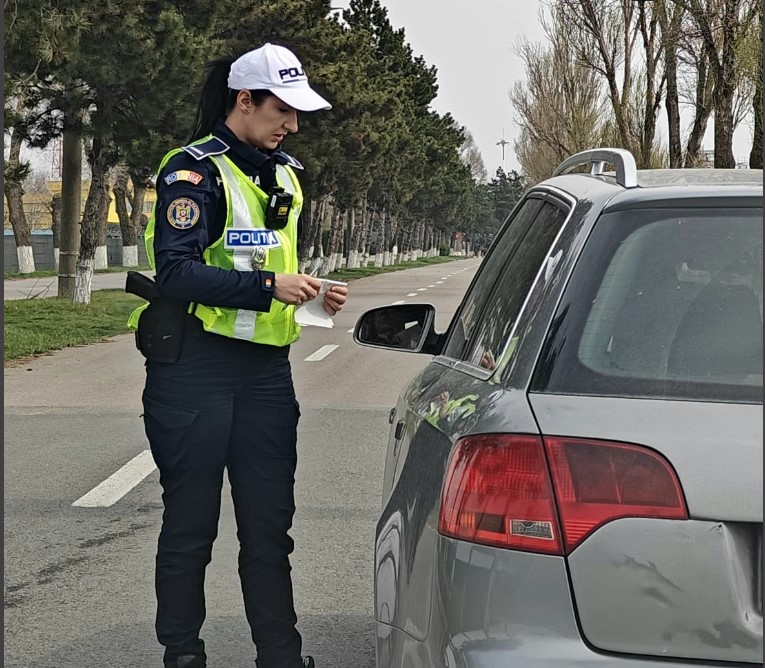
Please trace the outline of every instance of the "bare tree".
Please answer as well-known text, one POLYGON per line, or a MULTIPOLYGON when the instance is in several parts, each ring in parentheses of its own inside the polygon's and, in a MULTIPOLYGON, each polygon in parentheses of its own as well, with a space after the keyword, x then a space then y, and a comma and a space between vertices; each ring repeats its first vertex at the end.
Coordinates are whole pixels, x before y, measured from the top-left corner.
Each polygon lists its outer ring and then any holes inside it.
POLYGON ((607 87, 607 96, 611 104, 620 146, 634 152, 633 139, 627 110, 632 96, 634 65, 634 48, 639 28, 635 18, 635 3, 630 0, 553 0, 553 5, 561 11, 565 24, 579 35, 573 42, 579 61, 603 77, 607 87))
POLYGON ((693 117, 687 137, 683 165, 687 168, 698 166, 701 161, 701 151, 703 139, 714 108, 714 78, 710 70, 708 53, 703 47, 703 41, 691 19, 687 17, 681 30, 681 47, 678 57, 681 65, 678 78, 680 102, 693 108, 693 117))
POLYGON ((657 0, 653 6, 661 28, 661 44, 664 60, 664 73, 666 84, 665 106, 667 115, 668 133, 668 155, 670 168, 680 168, 683 163, 679 89, 678 80, 680 38, 683 18, 685 13, 684 8, 669 0, 657 0))
POLYGON ((675 0, 686 7, 699 31, 708 60, 714 82, 713 99, 715 119, 714 128, 714 166, 720 168, 734 168, 736 164, 732 146, 736 120, 735 107, 736 92, 740 85, 742 73, 737 57, 737 47, 748 32, 757 15, 759 4, 758 0, 675 0))
POLYGON ((487 174, 483 159, 472 134, 469 130, 463 128, 465 139, 460 149, 460 157, 463 163, 467 165, 470 170, 471 176, 476 182, 486 182, 487 174))
POLYGON ((113 192, 115 200, 115 207, 119 220, 122 242, 122 267, 133 267, 138 266, 138 254, 137 237, 140 226, 148 180, 145 176, 135 173, 129 174, 127 165, 120 165, 114 169, 114 181, 113 192))
MULTIPOLYGON (((578 59, 583 47, 574 45, 574 37, 566 25, 563 13, 553 9, 553 15, 549 20, 542 18, 549 44, 530 43, 525 37, 517 43, 515 50, 524 63, 526 80, 515 84, 510 93, 510 99, 516 113, 516 122, 521 128, 520 138, 515 144, 515 151, 524 172, 533 183, 548 178, 555 167, 569 155, 599 144, 610 115, 606 112, 599 74, 578 59)), ((588 53, 584 58, 592 58, 594 54, 588 53)))

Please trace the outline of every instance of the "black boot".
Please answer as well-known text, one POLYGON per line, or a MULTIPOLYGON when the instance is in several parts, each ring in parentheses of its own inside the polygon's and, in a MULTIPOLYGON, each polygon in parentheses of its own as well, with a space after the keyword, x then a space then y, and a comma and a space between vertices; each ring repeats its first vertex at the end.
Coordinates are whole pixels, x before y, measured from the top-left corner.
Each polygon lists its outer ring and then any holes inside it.
POLYGON ((167 668, 206 668, 206 660, 204 656, 194 655, 183 655, 174 660, 165 661, 164 666, 167 668))

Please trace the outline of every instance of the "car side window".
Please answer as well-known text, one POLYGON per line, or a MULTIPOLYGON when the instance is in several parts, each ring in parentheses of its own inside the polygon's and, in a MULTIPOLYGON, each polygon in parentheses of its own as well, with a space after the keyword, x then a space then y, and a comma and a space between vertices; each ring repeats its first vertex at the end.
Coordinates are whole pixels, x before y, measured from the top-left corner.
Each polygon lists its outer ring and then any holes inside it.
POLYGON ((474 342, 465 358, 470 364, 493 371, 505 356, 510 359, 517 343, 517 337, 508 341, 527 296, 567 216, 567 211, 552 203, 546 201, 507 264, 492 294, 489 308, 485 310, 483 319, 478 326, 474 342))
POLYGON ((530 196, 519 206, 484 260, 481 268, 462 303, 462 307, 455 317, 443 355, 458 359, 463 359, 464 353, 485 304, 492 292, 492 288, 518 246, 541 207, 543 203, 543 198, 530 196))

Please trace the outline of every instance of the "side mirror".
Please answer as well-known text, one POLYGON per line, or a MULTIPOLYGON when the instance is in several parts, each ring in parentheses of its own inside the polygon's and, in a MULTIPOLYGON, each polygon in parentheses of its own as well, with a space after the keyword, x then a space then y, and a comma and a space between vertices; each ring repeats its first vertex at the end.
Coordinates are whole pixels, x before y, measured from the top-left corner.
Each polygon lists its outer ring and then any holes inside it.
POLYGON ((353 337, 355 342, 361 345, 404 352, 439 354, 441 350, 443 335, 436 333, 434 328, 435 316, 435 308, 429 304, 406 304, 381 307, 370 310, 361 315, 355 327, 353 337))

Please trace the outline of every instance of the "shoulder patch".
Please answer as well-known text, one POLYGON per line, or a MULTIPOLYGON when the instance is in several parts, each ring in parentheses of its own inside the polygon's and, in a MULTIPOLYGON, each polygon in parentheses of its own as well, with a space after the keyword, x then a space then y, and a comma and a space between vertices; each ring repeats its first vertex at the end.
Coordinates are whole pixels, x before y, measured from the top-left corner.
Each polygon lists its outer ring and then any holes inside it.
POLYGON ((167 221, 173 227, 180 230, 186 230, 191 228, 198 222, 200 215, 200 210, 198 204, 189 198, 177 198, 170 203, 167 209, 167 221))
POLYGON ((196 172, 188 170, 178 170, 164 177, 165 184, 170 185, 178 181, 187 181, 197 185, 204 179, 204 176, 196 172))
POLYGON ((197 160, 201 160, 210 156, 223 154, 231 148, 224 142, 216 137, 212 137, 208 140, 200 143, 184 146, 183 149, 185 151, 197 160))
POLYGON ((304 168, 302 164, 299 161, 282 150, 278 150, 273 154, 275 159, 278 163, 287 165, 293 168, 303 170, 304 168))

